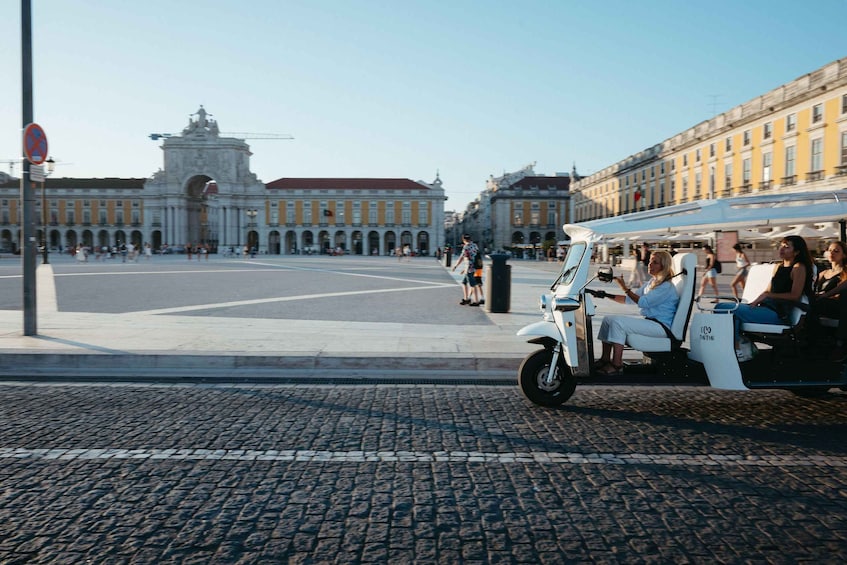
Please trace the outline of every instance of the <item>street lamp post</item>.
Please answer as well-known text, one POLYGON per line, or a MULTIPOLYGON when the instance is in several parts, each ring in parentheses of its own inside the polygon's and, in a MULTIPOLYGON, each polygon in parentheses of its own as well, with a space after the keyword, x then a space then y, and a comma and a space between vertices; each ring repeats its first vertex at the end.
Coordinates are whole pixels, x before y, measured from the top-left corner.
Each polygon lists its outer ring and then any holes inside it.
MULTIPOLYGON (((48 245, 47 230, 48 220, 46 200, 45 180, 42 180, 42 260, 42 264, 48 264, 48 245)), ((50 156, 45 162, 47 166, 45 176, 49 176, 55 170, 55 161, 50 156)))

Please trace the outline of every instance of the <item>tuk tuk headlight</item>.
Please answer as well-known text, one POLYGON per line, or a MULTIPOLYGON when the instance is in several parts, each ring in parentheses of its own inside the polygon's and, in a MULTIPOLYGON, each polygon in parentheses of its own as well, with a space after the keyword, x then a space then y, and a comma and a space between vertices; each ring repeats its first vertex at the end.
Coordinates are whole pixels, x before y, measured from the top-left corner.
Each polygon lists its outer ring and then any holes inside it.
POLYGON ((556 297, 554 304, 554 309, 557 311, 566 312, 578 310, 580 306, 580 303, 578 299, 567 297, 556 297))

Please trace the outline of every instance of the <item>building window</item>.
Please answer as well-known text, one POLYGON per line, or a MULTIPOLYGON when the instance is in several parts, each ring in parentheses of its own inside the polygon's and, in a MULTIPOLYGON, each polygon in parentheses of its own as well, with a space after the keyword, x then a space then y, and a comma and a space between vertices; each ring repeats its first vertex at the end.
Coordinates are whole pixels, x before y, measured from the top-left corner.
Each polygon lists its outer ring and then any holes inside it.
POLYGON ((372 225, 378 225, 378 209, 375 202, 370 202, 368 210, 369 223, 372 225))
POLYGON ((771 151, 763 154, 762 181, 766 183, 771 180, 772 154, 771 151))
POLYGON ((312 201, 303 201, 303 225, 312 225, 312 201))
POLYGON ((841 133, 840 164, 841 166, 847 165, 847 131, 841 133))
POLYGON ((731 163, 725 163, 725 169, 724 174, 725 180, 724 185, 724 189, 728 191, 732 188, 732 180, 733 168, 731 163))
POLYGON ((393 200, 388 202, 386 202, 385 221, 386 224, 393 225, 395 222, 395 209, 393 200))
POLYGON ((687 154, 684 154, 683 157, 683 162, 682 166, 685 167, 689 166, 688 165, 688 161, 687 154))
POLYGON ((66 225, 72 225, 75 223, 75 219, 74 210, 72 209, 67 209, 66 212, 66 225))
POLYGON ((531 202, 531 225, 540 225, 540 203, 536 202, 531 202))
POLYGON ((116 210, 116 225, 123 225, 124 223, 124 219, 123 210, 116 210))
POLYGON ((795 146, 790 146, 785 148, 785 177, 792 177, 796 174, 795 172, 795 168, 796 150, 795 146))
POLYGON ((786 132, 790 132, 796 130, 796 114, 793 113, 786 116, 786 132))
POLYGON ((731 152, 732 150, 732 138, 728 136, 725 140, 725 151, 727 152, 731 152))
POLYGON ((841 100, 841 114, 847 114, 847 94, 843 94, 841 100))
MULTIPOLYGON (((362 221, 361 218, 361 211, 362 205, 361 201, 353 201, 352 217, 352 223, 356 225, 360 225, 362 221)), ((376 202, 371 201, 368 206, 376 212, 377 210, 376 202)))
POLYGON ((823 119, 823 103, 817 104, 813 106, 812 111, 812 122, 813 124, 821 122, 823 119))
POLYGON ((401 220, 403 225, 411 225, 411 202, 405 201, 402 203, 401 220))
POLYGON ((89 209, 83 209, 83 223, 86 225, 90 225, 91 221, 91 210, 89 209))
POLYGON ((811 141, 811 172, 820 172, 823 168, 823 157, 822 150, 823 138, 818 138, 811 141))
POLYGON ((106 210, 101 208, 99 211, 99 224, 102 225, 106 225, 108 221, 107 218, 107 212, 106 210))
POLYGON ((698 164, 701 160, 701 149, 697 148, 695 152, 695 159, 698 164))
POLYGON ((419 202, 418 210, 419 214, 418 221, 418 225, 425 226, 429 224, 429 208, 427 202, 419 202))
POLYGON ((682 194, 681 194, 683 201, 687 201, 688 197, 688 179, 687 177, 683 177, 682 182, 682 194))
POLYGON ((695 198, 700 198, 701 194, 702 176, 702 171, 697 171, 695 175, 695 195, 694 193, 695 198))
POLYGON ((763 138, 766 139, 770 139, 772 136, 772 122, 768 122, 764 124, 763 129, 763 138))
POLYGON ((337 201, 335 207, 335 224, 345 224, 345 207, 343 201, 337 201))
POLYGON ((715 157, 716 151, 715 143, 711 143, 709 147, 709 154, 710 158, 713 157, 715 157))
POLYGON ((751 176, 751 158, 747 158, 742 160, 742 182, 745 186, 750 184, 751 176))
POLYGON ((751 143, 751 130, 747 130, 743 132, 743 145, 748 147, 751 143))
POLYGON ((286 224, 296 224, 296 210, 294 201, 286 201, 286 224))
POLYGON ((131 212, 131 218, 132 224, 137 226, 141 223, 140 220, 140 210, 134 209, 131 212))

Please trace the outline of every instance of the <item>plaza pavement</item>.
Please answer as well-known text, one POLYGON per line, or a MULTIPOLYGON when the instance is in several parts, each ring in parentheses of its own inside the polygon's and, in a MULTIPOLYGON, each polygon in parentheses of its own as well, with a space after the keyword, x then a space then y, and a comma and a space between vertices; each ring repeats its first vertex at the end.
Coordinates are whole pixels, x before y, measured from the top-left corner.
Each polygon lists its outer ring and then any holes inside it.
MULTIPOLYGON (((321 320, 291 320, 198 316, 144 312, 112 314, 76 312, 58 310, 51 265, 39 265, 37 272, 37 336, 23 336, 23 313, 18 310, 0 310, 0 378, 85 378, 111 380, 151 379, 268 380, 298 376, 318 377, 343 373, 346 378, 385 376, 429 375, 432 379, 466 377, 514 378, 521 359, 538 347, 515 335, 521 327, 540 320, 539 298, 548 288, 560 268, 560 263, 511 259, 510 307, 507 313, 486 312, 490 324, 455 324, 360 322, 321 320)), ((622 306, 603 300, 599 312, 606 313, 621 311, 622 306)), ((456 302, 460 297, 459 274, 446 268, 456 282, 456 302)), ((465 309, 454 302, 436 307, 465 309)))

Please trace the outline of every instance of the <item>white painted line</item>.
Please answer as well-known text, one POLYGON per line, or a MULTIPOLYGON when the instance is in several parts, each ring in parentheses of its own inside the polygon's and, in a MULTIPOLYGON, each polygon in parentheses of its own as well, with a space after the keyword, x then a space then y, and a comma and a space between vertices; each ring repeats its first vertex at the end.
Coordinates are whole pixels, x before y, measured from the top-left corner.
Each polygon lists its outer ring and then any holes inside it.
POLYGON ((0 459, 50 460, 55 461, 125 459, 266 461, 325 463, 323 462, 455 462, 459 463, 474 462, 501 464, 522 463, 540 463, 564 465, 641 465, 675 466, 748 467, 847 467, 847 457, 775 455, 673 454, 606 453, 510 452, 506 453, 453 451, 355 451, 216 449, 135 449, 107 448, 91 449, 45 448, 36 449, 7 447, 0 449, 0 459))
POLYGON ((149 315, 175 314, 184 312, 219 309, 223 308, 262 304, 334 297, 401 292, 407 292, 438 289, 443 288, 455 288, 453 284, 440 283, 421 287, 412 287, 385 289, 374 289, 370 290, 323 293, 260 299, 254 299, 221 303, 216 303, 158 309, 142 311, 133 311, 132 314, 149 315))

